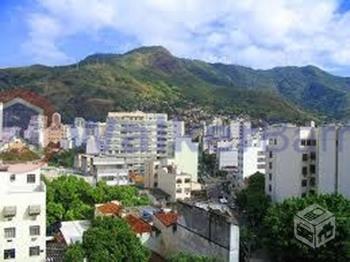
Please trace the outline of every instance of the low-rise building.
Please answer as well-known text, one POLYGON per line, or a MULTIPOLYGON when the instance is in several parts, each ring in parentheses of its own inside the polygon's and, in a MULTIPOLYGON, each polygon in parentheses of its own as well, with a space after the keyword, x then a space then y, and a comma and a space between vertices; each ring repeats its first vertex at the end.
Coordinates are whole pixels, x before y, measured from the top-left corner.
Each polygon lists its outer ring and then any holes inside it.
POLYGON ((78 220, 74 221, 67 221, 61 222, 60 232, 63 238, 66 245, 69 246, 73 244, 80 243, 84 242, 83 241, 83 236, 84 232, 90 228, 91 222, 88 220, 78 220))
POLYGON ((105 181, 108 185, 112 186, 117 185, 128 185, 132 182, 129 179, 129 173, 126 165, 123 159, 117 158, 115 157, 97 156, 93 158, 91 173, 95 178, 96 182, 105 181))
POLYGON ((120 202, 118 201, 112 201, 107 203, 97 204, 95 206, 95 217, 100 217, 98 216, 107 217, 117 217, 121 216, 121 213, 123 208, 120 202))
POLYGON ((258 130, 254 133, 250 133, 249 137, 244 141, 244 144, 239 144, 238 157, 238 175, 240 179, 245 179, 254 174, 258 172, 263 174, 265 173, 266 161, 265 154, 267 142, 263 137, 262 133, 258 130))
POLYGON ((181 252, 192 254, 217 258, 225 262, 239 262, 239 227, 237 222, 233 217, 215 210, 207 209, 188 203, 181 201, 177 203, 177 211, 161 211, 154 214, 153 219, 154 227, 160 231, 160 235, 151 240, 157 240, 157 243, 149 241, 149 247, 155 252, 166 258, 181 252))
POLYGON ((232 173, 237 172, 238 168, 238 149, 234 148, 226 150, 221 150, 217 153, 218 165, 219 170, 228 171, 226 172, 232 173))
POLYGON ((75 167, 81 170, 83 174, 89 176, 93 176, 96 182, 105 181, 108 185, 112 186, 117 185, 128 185, 132 183, 129 177, 129 171, 125 162, 124 159, 118 158, 114 156, 108 156, 102 155, 98 156, 83 154, 81 154, 76 157, 75 163, 75 167))
POLYGON ((174 202, 178 200, 182 200, 187 199, 191 197, 192 185, 191 175, 178 171, 175 166, 170 165, 160 169, 158 173, 158 188, 165 192, 170 196, 170 202, 174 202))

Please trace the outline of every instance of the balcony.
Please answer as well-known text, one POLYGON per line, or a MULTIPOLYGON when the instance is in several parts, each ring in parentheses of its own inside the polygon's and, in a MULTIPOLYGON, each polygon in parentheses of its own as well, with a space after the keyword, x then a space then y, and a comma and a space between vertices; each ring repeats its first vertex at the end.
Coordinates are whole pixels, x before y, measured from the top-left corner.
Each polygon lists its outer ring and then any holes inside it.
POLYGON ((16 206, 7 206, 3 208, 3 216, 7 218, 11 218, 15 216, 17 211, 17 210, 16 206))
POLYGON ((30 207, 29 205, 28 214, 31 216, 35 216, 40 215, 41 211, 41 206, 39 205, 31 205, 30 207))

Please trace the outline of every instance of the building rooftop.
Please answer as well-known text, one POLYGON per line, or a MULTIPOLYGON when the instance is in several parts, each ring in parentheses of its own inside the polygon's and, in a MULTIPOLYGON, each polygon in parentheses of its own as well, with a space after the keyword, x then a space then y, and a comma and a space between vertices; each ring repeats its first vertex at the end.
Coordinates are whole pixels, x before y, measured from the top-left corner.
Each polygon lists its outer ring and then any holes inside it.
POLYGON ((61 225, 60 231, 63 236, 64 239, 66 244, 69 245, 73 244, 77 242, 82 242, 83 233, 89 228, 91 224, 90 221, 86 220, 77 220, 75 221, 70 221, 62 222, 61 225))
POLYGON ((122 210, 122 206, 119 204, 114 202, 111 202, 107 203, 101 204, 97 206, 98 211, 105 215, 110 215, 108 214, 116 215, 120 215, 120 214, 122 210))
POLYGON ((178 214, 172 211, 168 212, 161 211, 157 213, 156 212, 155 217, 167 227, 176 223, 178 219, 178 214))
POLYGON ((133 215, 130 214, 125 217, 126 222, 129 224, 133 231, 137 234, 147 233, 151 233, 152 231, 152 226, 145 221, 133 215))
POLYGON ((45 165, 45 163, 40 161, 36 161, 34 162, 30 162, 14 164, 10 164, 2 166, 0 166, 0 172, 4 172, 17 173, 17 174, 29 172, 36 170, 40 168, 45 165))

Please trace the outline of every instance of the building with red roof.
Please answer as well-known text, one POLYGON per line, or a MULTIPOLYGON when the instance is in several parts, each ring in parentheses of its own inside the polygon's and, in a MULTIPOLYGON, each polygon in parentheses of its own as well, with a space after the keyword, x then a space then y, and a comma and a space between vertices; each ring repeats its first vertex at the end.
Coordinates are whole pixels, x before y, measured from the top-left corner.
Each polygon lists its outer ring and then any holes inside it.
POLYGON ((168 227, 172 225, 176 224, 176 223, 178 219, 178 214, 176 212, 170 211, 171 212, 160 211, 154 215, 164 226, 168 227))
POLYGON ((152 231, 152 226, 142 219, 131 214, 130 214, 125 217, 126 222, 129 224, 132 229, 137 235, 141 235, 145 233, 146 233, 150 234, 152 231))
POLYGON ((121 211, 122 213, 123 208, 120 202, 118 201, 111 201, 111 202, 100 204, 96 204, 95 207, 95 217, 100 216, 105 216, 116 217, 121 216, 121 211))

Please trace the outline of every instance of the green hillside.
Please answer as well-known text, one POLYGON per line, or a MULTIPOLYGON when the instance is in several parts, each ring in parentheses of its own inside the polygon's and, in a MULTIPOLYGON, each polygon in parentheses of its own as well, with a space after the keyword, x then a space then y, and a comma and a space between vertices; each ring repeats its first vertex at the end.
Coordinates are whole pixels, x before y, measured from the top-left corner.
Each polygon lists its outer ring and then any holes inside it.
POLYGON ((161 47, 143 47, 121 55, 111 54, 98 54, 90 56, 77 64, 69 66, 49 67, 38 65, 28 67, 0 69, 0 90, 22 87, 35 91, 51 100, 57 109, 62 113, 65 120, 70 121, 76 116, 80 116, 95 120, 104 120, 108 111, 117 110, 130 110, 159 111, 175 114, 181 113, 183 109, 189 109, 195 106, 210 113, 219 112, 238 114, 248 114, 254 117, 270 120, 302 121, 310 118, 329 119, 347 119, 350 115, 350 79, 334 76, 312 66, 302 67, 285 67, 268 70, 255 70, 241 66, 205 63, 201 61, 177 58, 161 47))

